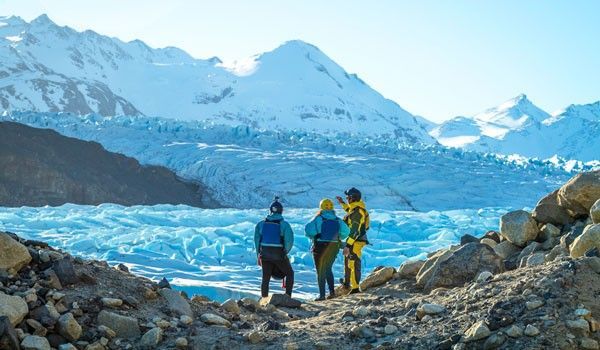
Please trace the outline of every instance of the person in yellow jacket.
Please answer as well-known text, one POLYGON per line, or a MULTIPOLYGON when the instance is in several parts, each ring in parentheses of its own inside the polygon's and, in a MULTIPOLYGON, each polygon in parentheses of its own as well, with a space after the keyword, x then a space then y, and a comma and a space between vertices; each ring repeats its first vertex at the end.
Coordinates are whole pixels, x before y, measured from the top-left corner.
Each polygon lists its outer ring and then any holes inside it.
POLYGON ((360 293, 359 285, 361 277, 361 260, 363 248, 368 244, 367 233, 370 224, 369 215, 366 209, 365 203, 363 202, 361 192, 357 189, 353 187, 345 191, 347 203, 340 197, 336 197, 338 201, 346 213, 344 220, 350 229, 350 235, 348 236, 344 250, 345 278, 341 281, 345 288, 350 290, 349 294, 360 293))

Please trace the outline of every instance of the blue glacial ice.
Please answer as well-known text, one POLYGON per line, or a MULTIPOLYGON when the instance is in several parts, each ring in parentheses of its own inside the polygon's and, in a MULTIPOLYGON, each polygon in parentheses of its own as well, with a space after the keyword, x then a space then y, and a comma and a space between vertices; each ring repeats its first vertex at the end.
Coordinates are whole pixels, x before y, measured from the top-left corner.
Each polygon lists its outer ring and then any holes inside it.
MULTIPOLYGON (((112 204, 89 206, 67 204, 59 207, 23 208, 0 208, 0 230, 14 232, 27 238, 42 240, 80 257, 106 260, 111 264, 124 263, 134 273, 156 280, 166 276, 176 288, 185 290, 190 294, 201 294, 220 301, 232 297, 259 296, 260 269, 256 264, 256 256, 253 250, 253 232, 255 223, 264 217, 265 210, 201 209, 180 205, 166 205, 125 207, 112 204)), ((404 260, 424 258, 427 253, 457 242, 462 234, 481 235, 491 229, 497 229, 499 216, 507 212, 507 208, 473 209, 423 212, 371 210, 372 226, 369 235, 372 244, 365 249, 363 263, 365 275, 378 265, 398 267, 404 260)), ((302 298, 312 298, 317 290, 310 243, 304 236, 304 224, 315 214, 313 209, 289 209, 283 213, 295 231, 295 244, 290 254, 296 277, 295 295, 302 298)), ((335 278, 341 277, 342 261, 340 253, 334 268, 335 278)), ((280 283, 271 282, 271 292, 281 292, 280 283)))

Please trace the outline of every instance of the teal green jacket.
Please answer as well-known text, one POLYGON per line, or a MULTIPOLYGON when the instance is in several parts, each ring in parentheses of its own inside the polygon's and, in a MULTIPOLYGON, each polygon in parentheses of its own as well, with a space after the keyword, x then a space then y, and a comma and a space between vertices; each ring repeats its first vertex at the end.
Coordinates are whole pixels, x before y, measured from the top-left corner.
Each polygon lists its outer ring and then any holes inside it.
MULTIPOLYGON (((291 226, 288 222, 284 220, 282 214, 270 214, 265 218, 270 221, 274 221, 279 220, 280 224, 281 231, 283 238, 283 242, 285 251, 289 253, 293 247, 294 241, 294 235, 291 226)), ((255 230, 254 239, 255 247, 257 254, 260 250, 260 244, 262 232, 262 227, 265 221, 266 220, 262 220, 256 225, 255 230)), ((265 244, 266 247, 270 245, 265 244)))
MULTIPOLYGON (((314 217, 305 227, 305 235, 309 238, 314 241, 316 236, 321 232, 321 226, 323 221, 323 217, 328 220, 338 220, 340 229, 339 230, 339 235, 341 242, 344 242, 350 234, 350 230, 346 223, 341 219, 336 216, 334 210, 322 210, 320 214, 314 217)), ((317 241, 322 242, 326 240, 317 239, 317 241)))

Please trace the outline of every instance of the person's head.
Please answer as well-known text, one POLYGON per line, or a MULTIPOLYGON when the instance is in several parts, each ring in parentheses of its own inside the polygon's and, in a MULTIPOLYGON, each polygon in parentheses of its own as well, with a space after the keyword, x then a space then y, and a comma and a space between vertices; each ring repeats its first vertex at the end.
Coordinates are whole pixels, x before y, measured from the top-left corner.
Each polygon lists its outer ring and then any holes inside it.
POLYGON ((279 201, 279 197, 275 197, 273 202, 271 204, 269 209, 271 214, 282 214, 283 212, 283 206, 279 201))
POLYGON ((360 191, 357 189, 353 187, 344 192, 349 203, 360 201, 362 196, 360 191))
POLYGON ((334 205, 332 200, 328 198, 325 198, 320 201, 319 206, 320 210, 334 210, 334 205))

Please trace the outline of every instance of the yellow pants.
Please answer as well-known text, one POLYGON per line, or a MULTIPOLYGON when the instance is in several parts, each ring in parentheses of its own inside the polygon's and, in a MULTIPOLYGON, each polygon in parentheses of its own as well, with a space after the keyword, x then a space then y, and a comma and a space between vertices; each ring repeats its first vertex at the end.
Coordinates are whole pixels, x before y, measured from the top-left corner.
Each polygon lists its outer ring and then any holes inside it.
POLYGON ((345 273, 345 284, 348 285, 352 289, 358 289, 361 277, 361 265, 362 249, 366 246, 366 242, 355 241, 348 255, 344 257, 345 273))

